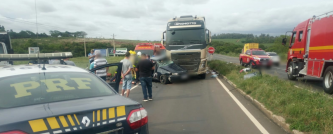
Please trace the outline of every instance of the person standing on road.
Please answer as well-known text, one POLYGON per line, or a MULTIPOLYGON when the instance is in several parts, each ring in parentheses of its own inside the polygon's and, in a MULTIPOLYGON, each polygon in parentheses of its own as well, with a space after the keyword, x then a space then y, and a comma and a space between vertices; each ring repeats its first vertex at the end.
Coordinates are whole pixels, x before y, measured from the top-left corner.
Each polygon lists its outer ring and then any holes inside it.
POLYGON ((126 96, 127 98, 129 97, 132 81, 132 76, 131 71, 133 67, 133 66, 130 60, 129 61, 130 53, 128 52, 125 53, 125 58, 122 62, 123 65, 122 66, 121 77, 122 75, 123 81, 122 91, 121 95, 124 96, 125 91, 127 90, 126 96))
MULTIPOLYGON (((96 50, 95 53, 95 58, 93 64, 94 62, 94 68, 107 64, 107 60, 101 56, 101 54, 100 50, 96 50)), ((100 69, 95 72, 97 76, 101 77, 102 79, 106 81, 106 79, 107 73, 109 69, 108 67, 106 68, 100 69)))
POLYGON ((142 90, 144 98, 143 101, 148 101, 148 97, 151 102, 153 100, 152 95, 152 71, 150 70, 154 70, 154 68, 153 63, 149 60, 147 59, 147 55, 142 53, 141 58, 143 60, 139 61, 137 68, 137 71, 139 71, 141 86, 142 86, 142 90), (148 95, 147 94, 148 91, 148 95))
POLYGON ((91 49, 91 51, 88 55, 90 65, 94 60, 95 56, 94 49, 91 49))

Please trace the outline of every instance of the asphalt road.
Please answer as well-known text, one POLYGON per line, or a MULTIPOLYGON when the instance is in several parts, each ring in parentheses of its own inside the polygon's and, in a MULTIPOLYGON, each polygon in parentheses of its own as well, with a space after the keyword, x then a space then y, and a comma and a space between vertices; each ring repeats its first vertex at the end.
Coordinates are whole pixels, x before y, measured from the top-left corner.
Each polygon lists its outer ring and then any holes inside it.
POLYGON ((218 81, 216 78, 212 78, 208 77, 204 80, 195 79, 185 83, 177 83, 165 85, 155 82, 153 84, 153 101, 145 102, 142 101, 143 97, 141 85, 139 85, 131 90, 130 98, 141 103, 148 112, 149 128, 151 134, 230 134, 258 134, 263 133, 280 134, 287 133, 264 115, 261 111, 223 80, 218 81), (226 87, 225 89, 221 84, 222 82, 226 87))
MULTIPOLYGON (((305 76, 307 77, 301 78, 295 81, 296 85, 301 86, 299 87, 306 86, 310 86, 314 89, 318 91, 323 91, 322 88, 322 80, 318 78, 309 77, 305 76)), ((287 80, 288 80, 288 78, 286 72, 285 73, 286 68, 286 64, 280 64, 280 66, 275 66, 270 69, 264 71, 266 72, 266 73, 277 76, 282 79, 287 80)), ((234 57, 217 54, 214 54, 213 57, 214 60, 220 60, 228 62, 233 62, 231 63, 239 64, 239 59, 238 57, 234 57)))

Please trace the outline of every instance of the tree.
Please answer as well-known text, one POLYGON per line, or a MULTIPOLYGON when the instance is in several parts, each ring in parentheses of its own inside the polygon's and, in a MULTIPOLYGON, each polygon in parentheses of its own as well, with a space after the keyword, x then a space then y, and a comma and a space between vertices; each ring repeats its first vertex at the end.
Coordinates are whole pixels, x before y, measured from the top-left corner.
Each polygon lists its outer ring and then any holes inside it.
POLYGON ((6 31, 5 28, 5 27, 0 25, 0 32, 2 32, 6 31))

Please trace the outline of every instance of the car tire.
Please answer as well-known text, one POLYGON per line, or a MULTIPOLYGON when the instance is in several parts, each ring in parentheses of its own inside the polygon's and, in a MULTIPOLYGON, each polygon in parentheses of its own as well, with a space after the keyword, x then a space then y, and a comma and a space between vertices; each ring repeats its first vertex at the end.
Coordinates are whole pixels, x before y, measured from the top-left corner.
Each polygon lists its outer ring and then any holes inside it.
POLYGON ((323 83, 324 91, 329 94, 332 94, 333 92, 333 85, 332 87, 333 83, 333 67, 328 67, 325 71, 323 77, 323 83))
POLYGON ((255 67, 256 66, 252 65, 252 61, 249 62, 249 67, 250 69, 254 69, 255 67))
POLYGON ((294 63, 292 62, 290 62, 287 70, 288 79, 291 80, 296 80, 296 77, 292 75, 294 75, 294 71, 293 73, 294 68, 292 67, 294 67, 294 63))
POLYGON ((244 66, 244 64, 241 58, 240 61, 240 65, 243 66, 244 66))
POLYGON ((204 73, 205 74, 200 74, 199 77, 201 79, 206 79, 206 74, 204 73))
POLYGON ((168 76, 166 75, 161 75, 160 78, 160 82, 163 84, 169 84, 170 83, 168 79, 168 76))

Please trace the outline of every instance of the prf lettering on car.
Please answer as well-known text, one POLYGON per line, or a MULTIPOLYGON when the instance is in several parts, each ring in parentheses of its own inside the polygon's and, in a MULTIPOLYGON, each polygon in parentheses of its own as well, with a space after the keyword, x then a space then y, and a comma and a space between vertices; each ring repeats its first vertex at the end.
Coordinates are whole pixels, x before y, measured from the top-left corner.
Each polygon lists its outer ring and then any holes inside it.
POLYGON ((15 88, 17 95, 16 93, 15 98, 18 98, 31 95, 31 94, 29 91, 29 90, 38 88, 39 86, 40 88, 40 84, 44 84, 46 85, 46 89, 44 89, 48 92, 55 92, 65 90, 76 90, 87 89, 91 89, 90 85, 91 79, 87 78, 70 78, 79 86, 75 87, 72 87, 67 85, 68 82, 64 79, 57 78, 55 79, 50 79, 40 80, 40 83, 35 81, 31 81, 16 83, 10 85, 10 87, 11 87, 15 88))

